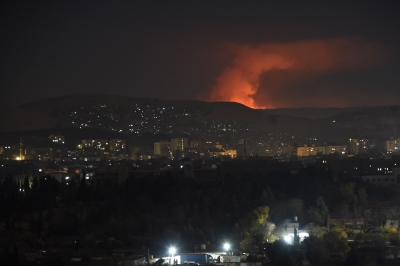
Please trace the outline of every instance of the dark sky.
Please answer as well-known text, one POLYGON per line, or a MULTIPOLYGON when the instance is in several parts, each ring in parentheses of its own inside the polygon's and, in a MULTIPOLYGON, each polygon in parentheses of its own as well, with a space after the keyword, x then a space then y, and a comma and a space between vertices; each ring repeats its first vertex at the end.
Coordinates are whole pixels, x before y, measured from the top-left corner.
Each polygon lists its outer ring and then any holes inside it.
POLYGON ((40 99, 84 92, 91 92, 138 97, 169 99, 229 100, 238 101, 253 107, 314 107, 378 105, 400 104, 400 21, 398 1, 175 1, 82 1, 10 1, 1 8, 2 26, 1 104, 16 105, 40 99))

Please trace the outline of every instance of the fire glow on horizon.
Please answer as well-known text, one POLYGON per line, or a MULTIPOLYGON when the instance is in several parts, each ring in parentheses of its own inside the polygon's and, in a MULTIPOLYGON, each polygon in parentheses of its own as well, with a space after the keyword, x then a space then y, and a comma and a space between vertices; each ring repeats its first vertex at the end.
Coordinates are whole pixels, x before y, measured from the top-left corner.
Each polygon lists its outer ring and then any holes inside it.
MULTIPOLYGON (((259 91, 261 75, 272 70, 285 71, 290 75, 290 82, 300 81, 311 74, 315 77, 328 72, 339 71, 350 71, 369 67, 381 63, 385 57, 383 46, 377 43, 367 42, 361 40, 341 39, 334 39, 330 40, 320 40, 291 43, 278 43, 255 45, 230 45, 228 51, 233 57, 233 61, 220 75, 216 80, 216 84, 208 98, 209 101, 222 101, 237 102, 252 108, 277 108, 273 97, 268 97, 274 92, 270 87, 259 91), (257 97, 258 94, 263 94, 264 97, 257 97)), ((281 86, 285 85, 288 81, 281 81, 281 86)))

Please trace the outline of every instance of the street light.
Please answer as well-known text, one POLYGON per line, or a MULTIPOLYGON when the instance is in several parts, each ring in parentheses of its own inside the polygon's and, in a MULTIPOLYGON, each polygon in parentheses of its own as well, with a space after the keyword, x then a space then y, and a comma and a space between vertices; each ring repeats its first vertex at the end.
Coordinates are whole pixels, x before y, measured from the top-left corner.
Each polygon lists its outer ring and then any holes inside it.
POLYGON ((287 244, 292 244, 293 242, 293 237, 292 237, 289 235, 285 235, 284 237, 284 241, 285 240, 287 244))
POLYGON ((224 249, 226 250, 227 254, 230 248, 230 244, 229 243, 225 243, 224 245, 224 249))
POLYGON ((172 263, 172 259, 174 255, 176 252, 176 248, 175 247, 171 247, 169 250, 169 252, 171 255, 170 264, 172 264, 171 261, 172 263))

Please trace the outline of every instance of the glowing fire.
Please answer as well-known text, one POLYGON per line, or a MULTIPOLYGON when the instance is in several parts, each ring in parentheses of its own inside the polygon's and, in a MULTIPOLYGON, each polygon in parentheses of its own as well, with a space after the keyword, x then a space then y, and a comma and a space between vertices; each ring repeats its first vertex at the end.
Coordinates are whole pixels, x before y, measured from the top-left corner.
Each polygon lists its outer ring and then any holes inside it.
MULTIPOLYGON (((269 95, 272 93, 271 88, 266 88, 262 91, 259 90, 260 78, 262 74, 272 70, 276 70, 285 71, 291 74, 291 78, 290 82, 301 79, 311 73, 315 76, 332 71, 347 71, 369 66, 381 61, 383 54, 376 51, 379 46, 375 43, 368 43, 358 40, 334 39, 332 40, 321 40, 283 44, 267 44, 254 46, 246 45, 231 45, 231 51, 235 57, 232 64, 226 68, 216 80, 216 84, 208 98, 209 101, 228 101, 241 103, 249 107, 254 108, 276 107, 272 98, 267 102, 257 97, 257 94, 263 93, 269 95)), ((284 80, 282 83, 289 82, 284 80)), ((269 77, 271 80, 275 77, 269 77)), ((265 99, 270 97, 261 97, 265 99)))

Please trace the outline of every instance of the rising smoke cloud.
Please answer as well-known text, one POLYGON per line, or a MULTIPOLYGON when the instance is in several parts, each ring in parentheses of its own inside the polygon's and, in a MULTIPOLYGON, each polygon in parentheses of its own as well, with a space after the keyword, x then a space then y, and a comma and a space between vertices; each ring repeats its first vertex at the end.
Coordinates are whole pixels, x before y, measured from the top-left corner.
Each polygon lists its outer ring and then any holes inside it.
POLYGON ((329 40, 320 40, 290 43, 278 43, 255 45, 230 45, 228 51, 234 58, 232 64, 225 69, 216 80, 216 84, 208 98, 209 101, 228 101, 241 103, 252 108, 276 108, 270 104, 264 104, 255 100, 255 95, 259 92, 260 80, 263 73, 274 70, 284 71, 290 74, 293 73, 291 80, 300 80, 304 77, 311 75, 315 77, 324 73, 336 71, 350 71, 365 68, 379 63, 383 61, 385 57, 385 52, 383 46, 377 43, 348 39, 333 39, 329 40))

